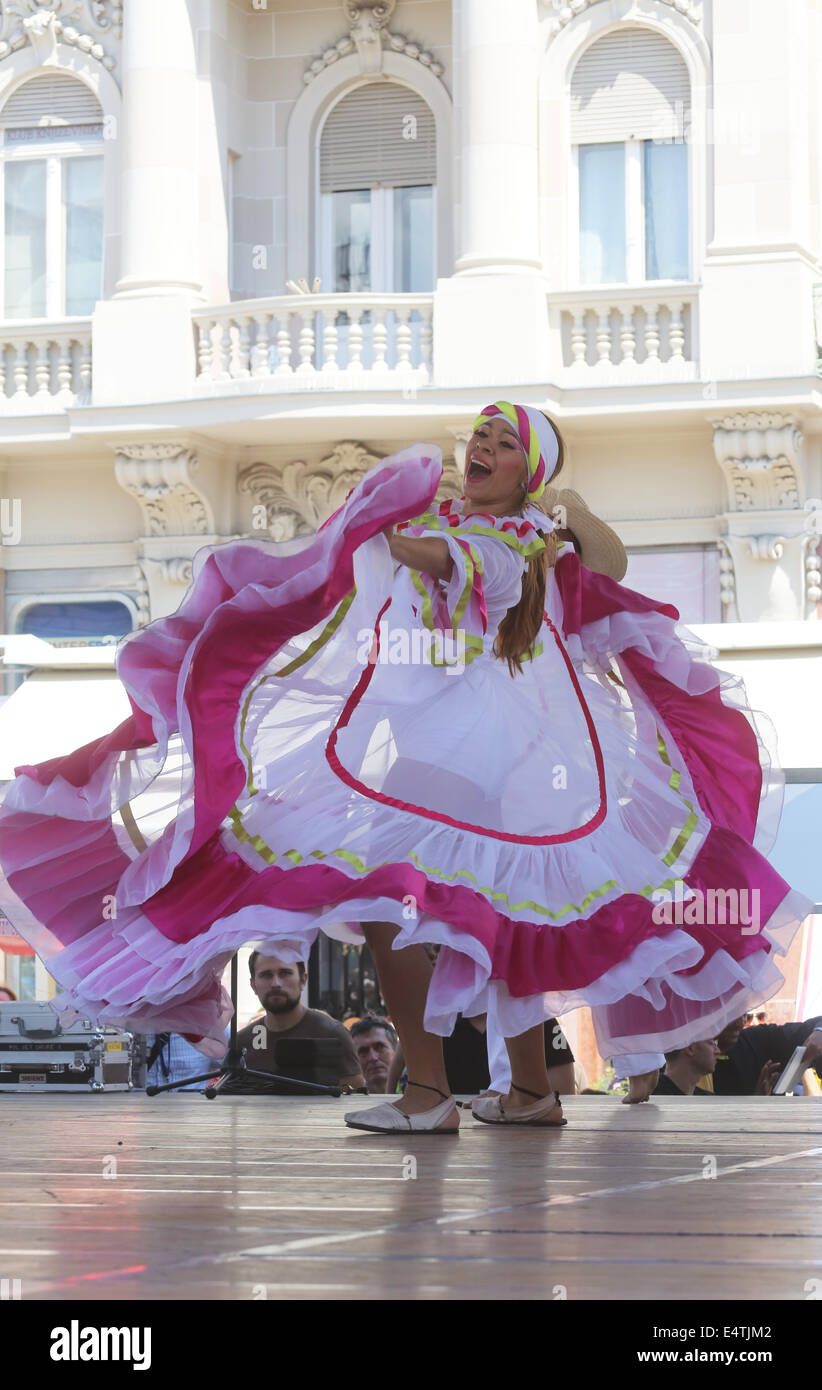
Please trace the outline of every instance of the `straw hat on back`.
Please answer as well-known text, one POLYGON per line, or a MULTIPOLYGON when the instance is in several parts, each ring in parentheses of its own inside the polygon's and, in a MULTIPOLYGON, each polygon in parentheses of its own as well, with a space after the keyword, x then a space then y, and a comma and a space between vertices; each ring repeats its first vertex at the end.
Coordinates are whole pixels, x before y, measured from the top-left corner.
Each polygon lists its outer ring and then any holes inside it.
POLYGON ((548 484, 539 499, 539 508, 553 517, 557 530, 570 530, 580 546, 580 559, 586 567, 619 582, 623 579, 627 568, 627 554, 624 546, 615 531, 592 512, 579 494, 568 488, 553 488, 548 484))

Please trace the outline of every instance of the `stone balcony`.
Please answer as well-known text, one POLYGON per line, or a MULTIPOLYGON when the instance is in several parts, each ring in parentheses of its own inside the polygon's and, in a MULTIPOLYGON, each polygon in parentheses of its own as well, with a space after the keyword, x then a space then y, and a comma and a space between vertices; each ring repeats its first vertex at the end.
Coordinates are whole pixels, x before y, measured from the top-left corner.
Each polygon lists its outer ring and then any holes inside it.
POLYGON ((256 390, 291 393, 305 388, 340 390, 416 387, 432 383, 433 294, 366 293, 293 295, 235 302, 228 306, 207 309, 194 314, 197 343, 197 394, 244 393, 253 382, 256 390))
MULTIPOLYGON (((286 295, 187 309, 183 303, 179 350, 173 357, 175 385, 165 398, 191 402, 247 396, 298 395, 310 390, 335 393, 399 391, 413 399, 420 388, 472 385, 473 375, 453 370, 462 355, 442 325, 435 361, 433 351, 437 293, 370 293, 286 295)), ((697 383, 700 379, 699 284, 658 282, 635 286, 593 287, 547 294, 542 344, 533 348, 534 379, 563 390, 697 383)), ((92 374, 92 342, 97 343, 97 318, 15 321, 0 325, 0 417, 49 416, 78 407, 119 404, 119 382, 126 381, 122 404, 163 400, 162 381, 154 391, 140 386, 140 364, 152 341, 151 319, 144 319, 130 352, 129 307, 120 300, 124 314, 118 336, 126 344, 118 376, 109 370, 106 391, 95 390, 92 374)), ((159 326, 153 333, 156 348, 165 351, 159 326)), ((115 299, 97 306, 102 315, 119 302, 115 299)))

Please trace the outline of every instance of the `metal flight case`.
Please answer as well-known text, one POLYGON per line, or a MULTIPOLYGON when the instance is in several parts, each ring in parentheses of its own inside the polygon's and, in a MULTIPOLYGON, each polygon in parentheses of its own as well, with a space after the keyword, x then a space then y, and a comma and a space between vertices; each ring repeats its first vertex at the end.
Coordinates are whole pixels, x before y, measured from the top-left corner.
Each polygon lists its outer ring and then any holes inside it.
POLYGON ((0 1002, 0 1091, 19 1093, 71 1092, 76 1094, 132 1090, 133 1035, 113 1027, 100 1025, 81 1018, 65 1024, 46 1003, 27 1002, 0 1002))

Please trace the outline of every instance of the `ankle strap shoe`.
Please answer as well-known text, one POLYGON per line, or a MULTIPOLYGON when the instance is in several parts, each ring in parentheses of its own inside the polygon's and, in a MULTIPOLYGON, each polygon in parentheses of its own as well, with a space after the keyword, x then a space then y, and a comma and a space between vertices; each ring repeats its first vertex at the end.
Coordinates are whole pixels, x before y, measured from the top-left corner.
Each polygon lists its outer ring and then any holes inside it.
MULTIPOLYGON (((457 1104, 453 1097, 444 1097, 440 1104, 426 1111, 408 1116, 396 1108, 398 1102, 388 1102, 366 1110, 350 1112, 344 1115, 345 1122, 349 1127, 377 1132, 459 1134, 459 1127, 441 1129, 445 1120, 457 1110, 457 1104)), ((430 1090, 437 1089, 408 1082, 430 1090)))

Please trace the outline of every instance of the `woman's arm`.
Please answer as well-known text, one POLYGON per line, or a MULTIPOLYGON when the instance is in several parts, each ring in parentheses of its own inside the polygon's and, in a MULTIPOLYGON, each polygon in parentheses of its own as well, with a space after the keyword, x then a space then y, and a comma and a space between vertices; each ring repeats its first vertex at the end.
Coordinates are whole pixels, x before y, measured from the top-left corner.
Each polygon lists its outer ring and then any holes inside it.
POLYGON ((446 582, 450 579, 453 569, 453 564, 446 542, 435 538, 409 538, 394 534, 392 529, 384 531, 392 556, 397 562, 446 582))

